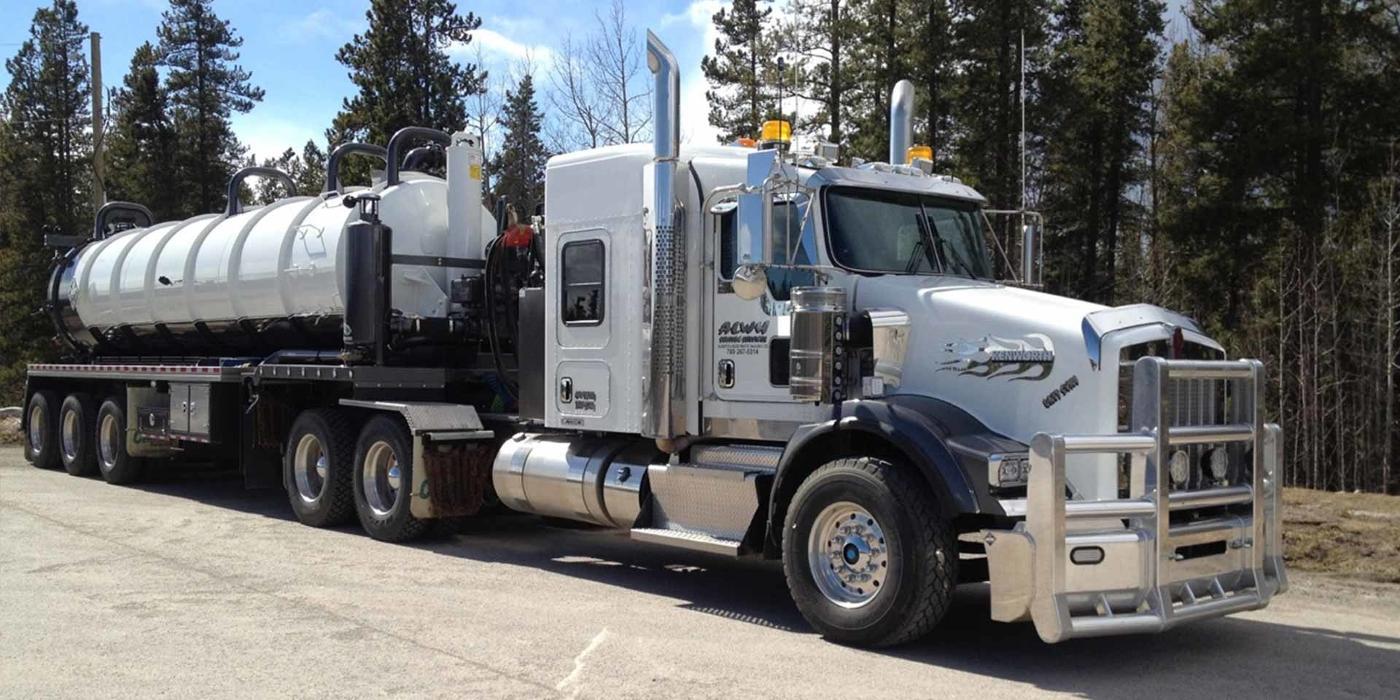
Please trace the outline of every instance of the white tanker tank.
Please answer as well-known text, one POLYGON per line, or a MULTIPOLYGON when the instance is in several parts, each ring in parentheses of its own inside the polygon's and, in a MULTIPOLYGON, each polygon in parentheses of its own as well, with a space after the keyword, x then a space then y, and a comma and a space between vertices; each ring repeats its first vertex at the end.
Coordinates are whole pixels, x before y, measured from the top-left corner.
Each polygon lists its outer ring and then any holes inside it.
POLYGON ((392 230, 392 306, 405 318, 440 319, 449 314, 452 279, 480 272, 483 255, 483 231, 495 231, 495 218, 482 206, 480 141, 473 136, 412 127, 395 134, 388 149, 353 143, 338 148, 327 163, 326 191, 317 196, 294 196, 259 207, 242 207, 236 194, 243 179, 250 176, 278 177, 294 190, 287 174, 268 168, 244 168, 229 182, 229 205, 225 212, 151 225, 149 212, 138 206, 118 203, 98 217, 93 241, 70 252, 55 273, 50 291, 54 320, 74 345, 103 354, 144 355, 186 355, 258 352, 290 348, 320 350, 340 347, 348 280, 344 236, 361 215, 342 201, 348 193, 379 195, 379 219, 392 230), (407 140, 423 137, 446 146, 447 179, 400 170, 400 153, 407 140), (342 156, 358 152, 386 158, 386 177, 369 188, 341 188, 337 177, 342 156), (108 214, 124 215, 142 225, 106 236, 108 214))

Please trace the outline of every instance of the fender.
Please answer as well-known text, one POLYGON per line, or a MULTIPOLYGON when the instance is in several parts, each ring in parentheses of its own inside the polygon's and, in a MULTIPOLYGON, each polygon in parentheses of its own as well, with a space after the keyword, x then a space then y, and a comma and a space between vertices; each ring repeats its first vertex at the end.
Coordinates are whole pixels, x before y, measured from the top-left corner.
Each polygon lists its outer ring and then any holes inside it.
POLYGON ((901 454, 929 485, 942 509, 952 517, 969 515, 1006 516, 999 502, 990 492, 985 461, 976 451, 1025 451, 1027 446, 992 431, 965 411, 943 400, 917 395, 896 395, 873 399, 848 400, 837 406, 835 418, 822 422, 803 425, 794 432, 779 462, 769 496, 767 547, 778 548, 788 498, 809 471, 800 466, 827 461, 828 456, 810 452, 814 449, 826 451, 827 438, 843 433, 876 438, 901 454))

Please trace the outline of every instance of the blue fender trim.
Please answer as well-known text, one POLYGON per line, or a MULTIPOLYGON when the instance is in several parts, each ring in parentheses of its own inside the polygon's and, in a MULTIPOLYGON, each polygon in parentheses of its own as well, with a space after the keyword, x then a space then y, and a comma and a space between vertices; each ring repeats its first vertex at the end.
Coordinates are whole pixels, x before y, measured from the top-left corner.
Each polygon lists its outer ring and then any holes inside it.
POLYGON ((805 477, 805 470, 790 468, 797 463, 810 463, 809 456, 825 463, 827 456, 809 454, 808 448, 836 433, 862 434, 882 440, 891 448, 903 454, 925 479, 944 511, 951 517, 969 515, 1006 516, 998 500, 990 494, 985 463, 951 448, 948 441, 954 438, 971 441, 991 440, 1008 444, 1020 444, 992 431, 965 411, 946 401, 920 395, 896 395, 879 398, 845 401, 838 407, 832 420, 800 426, 790 439, 779 463, 769 496, 768 546, 778 546, 787 504, 780 501, 798 485, 789 481, 805 477))

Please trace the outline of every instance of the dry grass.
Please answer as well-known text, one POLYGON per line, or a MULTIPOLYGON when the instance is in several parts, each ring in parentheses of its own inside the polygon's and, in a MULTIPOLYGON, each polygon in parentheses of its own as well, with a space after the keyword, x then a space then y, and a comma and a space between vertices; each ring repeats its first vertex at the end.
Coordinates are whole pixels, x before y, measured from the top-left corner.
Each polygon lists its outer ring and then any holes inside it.
POLYGON ((1284 491, 1284 521, 1285 559, 1291 569, 1324 573, 1376 582, 1400 583, 1400 497, 1372 494, 1336 493, 1291 488, 1284 491))

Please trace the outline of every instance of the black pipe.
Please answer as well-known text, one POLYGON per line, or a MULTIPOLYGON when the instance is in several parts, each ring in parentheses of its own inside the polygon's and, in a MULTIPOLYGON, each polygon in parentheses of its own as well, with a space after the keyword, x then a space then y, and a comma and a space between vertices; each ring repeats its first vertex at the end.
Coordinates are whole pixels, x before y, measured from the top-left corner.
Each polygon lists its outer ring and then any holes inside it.
POLYGON ((408 171, 418 171, 422 172, 422 168, 427 164, 428 159, 442 152, 441 147, 433 146, 425 146, 415 147, 406 154, 401 165, 401 170, 408 171))
POLYGON ((385 148, 374 144, 355 142, 347 142, 338 146, 332 151, 327 160, 325 182, 323 192, 332 192, 340 190, 339 173, 341 161, 347 156, 354 154, 361 154, 375 156, 387 163, 387 152, 385 148))
POLYGON ((403 160, 400 154, 406 143, 413 139, 421 139, 440 144, 444 147, 451 146, 451 137, 446 133, 440 130, 427 127, 410 126, 402 128, 393 135, 388 143, 386 183, 389 187, 400 183, 400 166, 403 160))
POLYGON ((227 206, 225 212, 226 216, 233 216, 239 213, 241 209, 241 203, 239 197, 239 187, 246 178, 251 176, 272 177, 281 181, 286 187, 290 196, 297 196, 297 190, 296 185, 292 178, 285 172, 276 168, 260 166, 248 166, 239 170, 230 178, 227 189, 227 206))
POLYGON ((155 220, 151 211, 141 204, 123 201, 110 201, 100 207, 94 219, 93 240, 101 240, 107 236, 107 227, 109 218, 114 214, 119 213, 133 214, 140 219, 144 220, 144 223, 135 222, 142 228, 151 226, 155 220))
POLYGON ((343 325, 344 358, 349 363, 363 364, 366 360, 383 367, 386 360, 385 352, 390 339, 389 321, 392 310, 392 229, 382 223, 378 215, 379 196, 371 193, 346 196, 343 201, 347 206, 359 206, 359 219, 348 225, 341 241, 346 268, 343 325))

